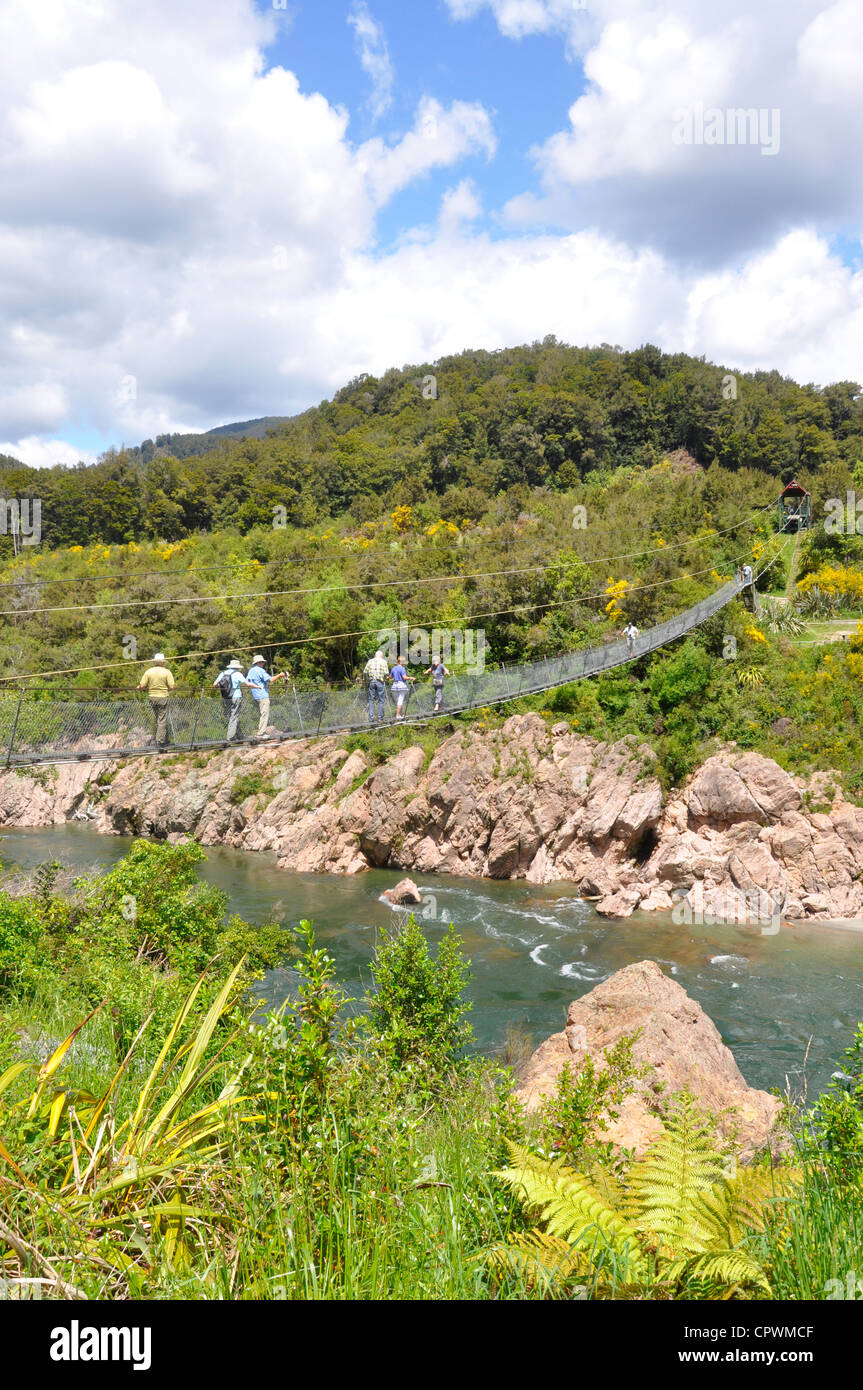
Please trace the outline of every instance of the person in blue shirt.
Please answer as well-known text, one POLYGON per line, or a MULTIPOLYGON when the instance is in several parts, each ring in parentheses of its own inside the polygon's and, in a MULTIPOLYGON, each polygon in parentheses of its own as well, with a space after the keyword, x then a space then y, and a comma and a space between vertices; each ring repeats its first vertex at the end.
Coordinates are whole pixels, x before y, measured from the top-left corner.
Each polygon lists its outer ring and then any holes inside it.
POLYGON ((253 698, 256 702, 259 714, 257 737, 262 738, 270 737, 267 731, 269 722, 270 704, 269 688, 270 684, 286 678, 288 673, 284 671, 275 675, 268 674, 264 666, 264 657, 256 654, 253 658, 253 663, 247 674, 247 679, 252 691, 253 698))
POLYGON ((390 674, 393 684, 392 688, 396 698, 396 718, 401 720, 404 716, 404 703, 408 693, 408 682, 414 679, 408 676, 406 669, 400 659, 391 669, 390 674))
POLYGON ((242 666, 238 659, 233 659, 213 683, 213 688, 219 689, 222 696, 222 707, 228 721, 227 734, 227 741, 235 741, 242 699, 242 687, 251 684, 242 674, 242 666))

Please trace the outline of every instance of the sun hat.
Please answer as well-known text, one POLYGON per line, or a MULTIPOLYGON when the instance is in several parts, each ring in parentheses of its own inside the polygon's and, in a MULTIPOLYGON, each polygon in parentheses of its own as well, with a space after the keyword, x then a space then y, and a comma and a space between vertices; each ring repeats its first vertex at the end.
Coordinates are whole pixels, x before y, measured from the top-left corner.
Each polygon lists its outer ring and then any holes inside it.
POLYGON ((242 663, 236 658, 231 660, 229 664, 227 669, 231 669, 242 670, 242 663))
POLYGON ((265 664, 265 659, 262 655, 258 654, 253 657, 252 664, 265 664))
POLYGON ((164 654, 160 652, 156 652, 153 657, 153 661, 161 662, 165 662, 166 659, 164 654))

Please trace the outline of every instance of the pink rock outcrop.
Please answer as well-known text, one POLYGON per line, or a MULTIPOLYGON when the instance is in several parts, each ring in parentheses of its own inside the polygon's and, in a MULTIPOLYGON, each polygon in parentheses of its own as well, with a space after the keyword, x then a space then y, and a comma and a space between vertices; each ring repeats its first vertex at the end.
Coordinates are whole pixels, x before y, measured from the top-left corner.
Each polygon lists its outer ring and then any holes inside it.
POLYGON ((567 880, 608 918, 626 917, 634 911, 675 911, 682 920, 761 922, 763 931, 778 931, 780 921, 804 918, 859 918, 863 913, 863 810, 845 800, 823 773, 805 783, 758 754, 731 749, 709 758, 680 791, 664 798, 650 747, 631 738, 608 744, 582 736, 562 722, 549 726, 538 714, 514 715, 496 730, 465 729, 444 740, 429 760, 421 746, 408 747, 376 767, 364 750, 347 751, 336 738, 217 750, 179 758, 151 758, 124 764, 73 764, 28 775, 24 770, 0 772, 0 825, 40 826, 88 812, 103 833, 134 833, 276 853, 280 867, 300 872, 356 873, 371 866, 489 878, 523 878, 538 884, 567 880))
POLYGON ((670 1097, 686 1088, 715 1117, 720 1135, 734 1142, 735 1150, 745 1158, 766 1144, 778 1142, 774 1131, 781 1103, 767 1093, 748 1086, 711 1019, 677 982, 666 976, 657 963, 647 960, 624 967, 569 1006, 565 1029, 540 1045, 527 1063, 518 1093, 530 1113, 553 1093, 561 1071, 590 1057, 598 1069, 606 1065, 605 1052, 623 1037, 639 1032, 632 1054, 637 1067, 647 1063, 649 1072, 635 1082, 635 1091, 619 1105, 619 1115, 599 1137, 640 1154, 662 1130, 661 1114, 670 1097))

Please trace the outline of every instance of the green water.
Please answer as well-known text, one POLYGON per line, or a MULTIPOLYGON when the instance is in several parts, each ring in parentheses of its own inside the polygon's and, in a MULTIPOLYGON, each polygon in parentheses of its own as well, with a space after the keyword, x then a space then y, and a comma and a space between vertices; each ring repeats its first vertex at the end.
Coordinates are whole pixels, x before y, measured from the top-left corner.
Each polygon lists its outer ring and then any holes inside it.
MULTIPOLYGON (((796 1094, 807 1085, 810 1097, 827 1083, 863 1014, 863 933, 817 924, 781 930, 777 936, 762 936, 757 928, 679 926, 666 916, 642 914, 621 923, 607 922, 563 884, 541 887, 520 883, 415 875, 426 901, 418 911, 432 940, 453 921, 472 960, 472 1020, 478 1044, 487 1053, 500 1048, 509 1024, 520 1026, 538 1042, 563 1026, 567 1004, 628 963, 647 958, 658 961, 710 1014, 751 1085, 785 1088, 787 1078, 796 1094)), ((375 870, 353 877, 290 874, 276 869, 274 856, 208 848, 205 878, 229 894, 232 909, 252 922, 262 922, 279 902, 285 920, 313 919, 319 939, 335 958, 342 986, 356 995, 369 983, 368 964, 379 932, 393 924, 394 912, 379 896, 402 875, 375 870)), ((0 860, 29 867, 52 858, 74 867, 96 868, 113 863, 127 851, 130 839, 100 836, 87 826, 66 825, 45 830, 5 832, 0 840, 0 860)), ((266 982, 267 998, 276 1003, 292 990, 296 977, 288 970, 275 972, 266 982)))

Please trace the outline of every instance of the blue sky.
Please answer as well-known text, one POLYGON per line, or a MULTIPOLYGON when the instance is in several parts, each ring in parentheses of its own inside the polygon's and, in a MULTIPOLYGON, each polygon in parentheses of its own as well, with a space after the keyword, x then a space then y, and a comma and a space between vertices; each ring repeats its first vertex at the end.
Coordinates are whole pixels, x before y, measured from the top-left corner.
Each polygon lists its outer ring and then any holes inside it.
POLYGON ((856 174, 863 137, 863 5, 850 0, 642 0, 437 0, 408 4, 387 0, 289 0, 285 11, 250 0, 74 0, 35 8, 30 0, 6 0, 0 14, 0 322, 0 451, 39 466, 92 458, 108 446, 270 414, 290 414, 320 401, 353 376, 477 347, 493 349, 553 334, 570 343, 654 343, 741 369, 774 368, 806 381, 863 380, 863 187, 856 174), (714 113, 722 140, 704 139, 704 113, 714 113))
MULTIPOLYGON (((585 88, 581 64, 568 60, 559 37, 535 33, 515 41, 502 34, 489 10, 464 23, 452 19, 442 2, 400 4, 387 0, 367 8, 384 31, 395 78, 391 108, 376 121, 369 108, 371 81, 360 65, 354 32, 348 22, 349 6, 332 0, 316 3, 292 3, 290 11, 274 11, 278 35, 266 54, 268 66, 282 65, 296 71, 306 92, 318 91, 352 113, 347 136, 357 144, 375 135, 394 140, 411 123, 418 100, 426 94, 446 103, 455 100, 478 102, 492 113, 499 149, 491 161, 480 155, 465 160, 459 170, 479 184, 487 213, 483 223, 490 235, 502 235, 495 211, 536 182, 530 149, 566 123, 568 109, 585 88)), ((396 196, 382 212, 378 225, 380 246, 385 247, 409 229, 435 219, 441 196, 452 180, 451 170, 436 171, 396 196)))

